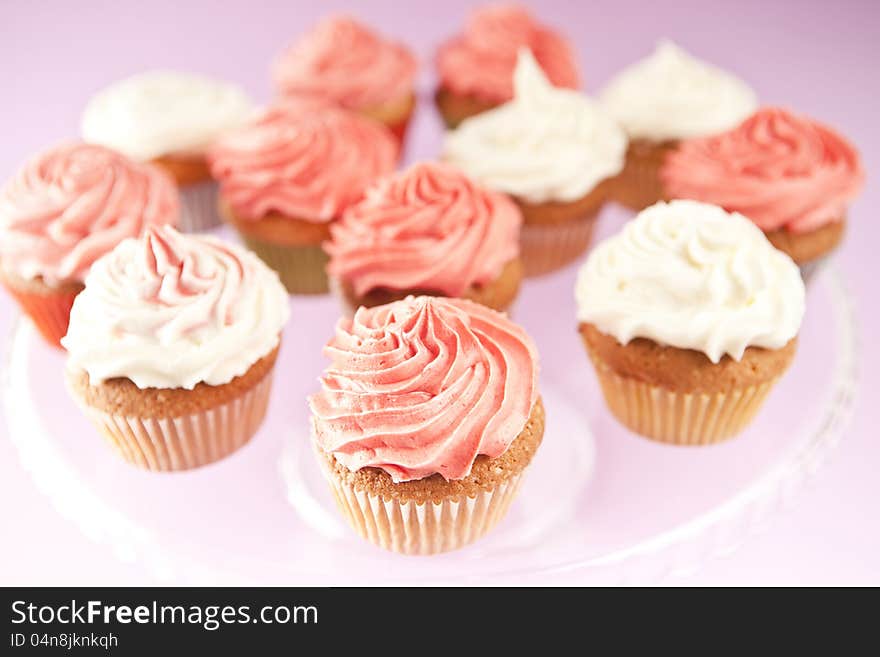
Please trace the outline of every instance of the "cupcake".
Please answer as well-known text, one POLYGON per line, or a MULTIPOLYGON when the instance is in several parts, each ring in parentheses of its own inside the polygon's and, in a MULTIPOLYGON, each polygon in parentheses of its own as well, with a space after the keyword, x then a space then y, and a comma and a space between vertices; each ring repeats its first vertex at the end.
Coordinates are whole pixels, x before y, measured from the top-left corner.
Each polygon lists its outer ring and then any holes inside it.
POLYGON ((504 516, 543 437, 544 411, 538 393, 537 349, 529 336, 504 315, 468 300, 421 296, 373 308, 360 308, 352 319, 341 319, 324 353, 332 360, 322 380, 322 391, 308 398, 313 418, 313 439, 318 459, 342 513, 361 537, 383 548, 405 554, 430 554, 457 549, 483 536, 504 516))
POLYGON ((416 102, 414 87, 418 67, 416 59, 410 50, 401 43, 387 39, 350 17, 336 16, 325 19, 281 54, 275 62, 273 73, 276 89, 281 96, 316 96, 325 98, 344 108, 361 114, 385 124, 402 145, 416 102))
POLYGON ((755 94, 745 83, 732 75, 695 58, 668 41, 663 41, 649 57, 630 66, 613 79, 601 93, 600 101, 609 114, 614 117, 627 133, 629 142, 625 168, 614 183, 614 196, 620 203, 639 211, 664 197, 657 173, 664 157, 680 140, 713 135, 735 127, 758 107, 755 94))
POLYGON ((525 221, 521 234, 521 255, 527 275, 536 275, 555 270, 578 258, 588 247, 596 217, 607 197, 607 181, 622 170, 627 139, 617 125, 590 99, 577 92, 552 86, 529 51, 521 50, 514 78, 515 98, 506 104, 465 121, 455 130, 446 134, 444 158, 461 169, 474 180, 492 189, 510 194, 521 210, 525 221))
POLYGON ((475 9, 471 14, 462 33, 443 44, 437 53, 436 65, 439 82, 435 97, 438 108, 448 128, 455 128, 465 119, 507 102, 514 97, 513 76, 519 50, 524 48, 531 51, 543 71, 552 84, 559 87, 579 88, 580 82, 576 58, 566 39, 551 29, 537 22, 527 8, 513 4, 493 4, 475 9))
POLYGON ((79 143, 67 143, 45 151, 32 159, 0 189, 0 280, 49 344, 57 347, 67 330, 71 304, 83 288, 84 279, 94 261, 111 250, 123 239, 139 235, 147 226, 176 223, 179 216, 179 199, 173 183, 159 168, 134 162, 107 148, 79 143))
POLYGON ((378 306, 413 295, 428 295, 467 298, 498 310, 506 310, 516 297, 522 277, 522 267, 519 257, 519 232, 522 219, 517 206, 505 195, 480 188, 449 164, 423 162, 397 174, 383 179, 372 187, 361 202, 353 206, 331 228, 332 241, 325 247, 330 256, 328 272, 349 313, 361 306, 378 306))
POLYGON ((252 113, 252 104, 243 91, 233 85, 197 75, 162 71, 152 71, 122 80, 101 91, 88 102, 82 118, 82 135, 85 141, 104 145, 113 148, 138 161, 151 162, 161 167, 174 178, 181 192, 182 207, 180 228, 185 231, 202 231, 219 224, 216 208, 217 190, 208 170, 205 154, 210 144, 222 134, 243 122, 252 113))
POLYGON ((220 183, 220 211, 223 217, 238 230, 246 244, 279 274, 289 293, 314 294, 327 292, 326 257, 321 244, 330 238, 330 225, 351 205, 360 200, 365 189, 377 178, 394 170, 398 150, 393 134, 380 124, 351 112, 326 105, 322 100, 299 100, 274 106, 218 142, 209 155, 212 174, 220 183))
POLYGON ((184 235, 166 226, 148 229, 142 238, 125 240, 94 264, 72 309, 69 332, 62 341, 68 352, 67 377, 70 393, 107 440, 125 460, 151 471, 189 470, 221 459, 247 443, 264 419, 282 328, 289 314, 287 296, 275 273, 249 252, 209 235, 184 235))
POLYGON ((794 358, 797 334, 803 317, 805 290, 796 265, 788 256, 775 248, 749 219, 713 205, 679 200, 654 204, 625 225, 622 232, 596 246, 579 273, 576 291, 581 336, 595 368, 608 408, 628 429, 656 441, 682 445, 704 445, 719 442, 743 431, 794 358))
POLYGON ((745 215, 761 228, 771 243, 791 257, 807 276, 839 243, 844 233, 847 207, 863 187, 864 172, 857 152, 853 146, 833 130, 813 120, 779 108, 763 108, 733 129, 715 136, 683 141, 667 155, 660 173, 666 197, 692 199, 715 204, 745 215))

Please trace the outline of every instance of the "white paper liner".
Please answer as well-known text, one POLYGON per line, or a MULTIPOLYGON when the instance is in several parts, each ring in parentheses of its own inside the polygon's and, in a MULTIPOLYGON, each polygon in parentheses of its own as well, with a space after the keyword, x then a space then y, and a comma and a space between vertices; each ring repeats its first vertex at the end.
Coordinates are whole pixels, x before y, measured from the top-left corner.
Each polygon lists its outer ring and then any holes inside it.
POLYGON ((86 414, 104 437, 127 462, 152 471, 172 471, 192 469, 220 460, 246 444, 258 429, 265 416, 271 388, 272 372, 269 372, 259 383, 229 402, 198 413, 168 418, 147 418, 118 416, 88 405, 74 395, 86 414))
POLYGON ((619 375, 606 366, 597 363, 596 370, 607 405, 616 418, 629 429, 652 440, 677 445, 707 445, 723 441, 740 433, 751 421, 762 405, 778 378, 760 384, 717 393, 690 393, 673 391, 619 375))
POLYGON ((523 263, 525 276, 532 277, 555 271, 580 258, 588 248, 598 213, 592 212, 582 217, 559 224, 532 224, 526 223, 522 226, 520 238, 521 248, 519 253, 523 263))
POLYGON ((479 539, 492 529, 505 515, 518 491, 522 477, 522 472, 501 483, 492 490, 482 492, 475 497, 467 497, 435 503, 429 502, 420 504, 410 501, 384 500, 379 496, 358 490, 335 475, 329 467, 326 458, 319 455, 319 460, 338 507, 353 529, 363 538, 377 546, 397 553, 409 555, 430 555, 458 549, 479 539))
POLYGON ((217 208, 217 202, 219 187, 215 181, 210 180, 203 182, 180 186, 181 212, 179 229, 183 232, 203 232, 220 225, 221 221, 217 208))

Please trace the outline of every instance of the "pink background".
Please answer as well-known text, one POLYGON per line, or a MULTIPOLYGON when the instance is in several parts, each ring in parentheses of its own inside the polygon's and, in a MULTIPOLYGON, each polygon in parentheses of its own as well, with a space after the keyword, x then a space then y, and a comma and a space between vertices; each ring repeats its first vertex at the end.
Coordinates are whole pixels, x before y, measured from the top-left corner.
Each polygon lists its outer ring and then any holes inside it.
MULTIPOLYGON (((588 91, 595 91, 620 67, 646 54, 659 37, 670 37, 694 53, 738 73, 752 84, 764 102, 792 106, 838 127, 860 147, 869 176, 869 186, 852 211, 847 240, 837 261, 857 301, 863 353, 857 413, 839 450, 814 485, 800 496, 796 508, 779 517, 769 532, 751 539, 729 559, 714 561, 682 584, 880 584, 880 516, 875 508, 880 495, 877 387, 879 383, 877 333, 880 315, 873 306, 878 269, 875 244, 880 228, 867 209, 880 204, 872 174, 880 152, 876 111, 879 5, 873 2, 680 2, 661 7, 660 3, 616 0, 609 2, 541 2, 539 13, 550 23, 563 27, 580 52, 588 91)), ((7 126, 0 155, 0 178, 7 178, 30 153, 77 133, 79 111, 91 93, 110 81, 146 68, 163 67, 200 71, 240 82, 259 100, 269 99, 268 63, 290 39, 332 8, 346 9, 408 42, 427 64, 421 83, 426 91, 431 85, 430 57, 436 43, 459 28, 469 2, 402 3, 398 1, 301 3, 295 2, 174 2, 154 0, 150 2, 5 2, 1 14, 0 75, 7 93, 0 107, 0 121, 7 126)), ((0 494, 4 541, 0 545, 0 584, 148 584, 152 581, 138 566, 117 563, 107 549, 94 545, 54 511, 20 467, 8 440, 0 440, 0 494)), ((429 104, 421 105, 411 134, 409 157, 429 157, 437 151, 440 126, 429 104)), ((5 295, 0 298, 0 334, 7 334, 14 309, 5 295)), ((562 580, 542 579, 547 583, 576 583, 578 574, 567 573, 562 580)))

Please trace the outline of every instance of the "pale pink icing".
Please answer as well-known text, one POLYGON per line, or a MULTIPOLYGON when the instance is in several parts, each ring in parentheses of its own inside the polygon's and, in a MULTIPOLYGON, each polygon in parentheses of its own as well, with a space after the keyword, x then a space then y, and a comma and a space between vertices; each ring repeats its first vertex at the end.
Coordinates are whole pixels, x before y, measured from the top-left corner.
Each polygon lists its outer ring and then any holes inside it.
POLYGON ((317 99, 300 99, 271 107, 245 126, 219 140, 208 154, 212 175, 221 183, 221 196, 241 218, 256 220, 274 212, 295 218, 319 223, 338 218, 347 207, 360 199, 367 186, 377 178, 394 170, 398 154, 398 145, 392 134, 381 124, 345 110, 334 108, 317 99))
POLYGON ((87 371, 93 384, 115 377, 126 377, 140 387, 193 389, 199 382, 220 386, 239 376, 278 345, 280 332, 288 316, 288 297, 276 273, 267 267, 254 253, 212 235, 180 233, 168 226, 148 228, 140 239, 127 239, 95 263, 87 278, 85 288, 73 305, 68 333, 63 340, 72 368, 87 371))
POLYGON ((524 47, 529 49, 554 86, 576 88, 580 87, 580 78, 575 56, 568 42, 558 33, 538 23, 526 8, 513 4, 496 4, 475 10, 470 16, 463 33, 444 44, 437 53, 437 66, 441 86, 457 94, 474 96, 490 102, 503 103, 514 97, 512 80, 519 50, 524 47))
POLYGON ((0 191, 0 266, 26 279, 41 278, 50 285, 71 281, 82 281, 94 261, 111 250, 123 239, 139 235, 146 226, 178 222, 179 198, 173 182, 159 169, 151 165, 134 162, 117 152, 101 146, 70 142, 48 150, 30 160, 0 191))
POLYGON ((374 108, 410 95, 413 91, 417 65, 415 57, 403 44, 388 40, 352 18, 337 15, 324 20, 284 52, 276 61, 273 72, 275 83, 281 94, 315 94, 327 97, 349 109, 374 108))
POLYGON ((712 137, 688 140, 668 155, 660 174, 668 196, 709 202, 746 215, 766 232, 784 228, 793 232, 809 232, 830 222, 844 219, 847 206, 863 187, 864 173, 857 151, 851 144, 833 130, 808 118, 777 108, 764 108, 730 131, 712 137))
POLYGON ((313 433, 318 446, 352 471, 371 466, 385 470, 395 482, 419 479, 438 473, 449 481, 467 477, 478 454, 494 458, 504 453, 525 426, 537 397, 538 364, 536 347, 525 331, 500 313, 466 300, 421 296, 373 308, 360 308, 352 319, 339 320, 335 336, 324 349, 331 362, 322 379, 322 391, 308 398, 313 415, 313 433))
POLYGON ((351 283, 359 296, 377 288, 436 291, 449 296, 461 296, 472 284, 483 284, 497 278, 505 264, 517 257, 521 213, 507 196, 478 187, 454 166, 428 162, 415 165, 403 172, 381 180, 369 190, 361 202, 353 206, 331 228, 332 242, 325 246, 331 258, 327 272, 351 283))

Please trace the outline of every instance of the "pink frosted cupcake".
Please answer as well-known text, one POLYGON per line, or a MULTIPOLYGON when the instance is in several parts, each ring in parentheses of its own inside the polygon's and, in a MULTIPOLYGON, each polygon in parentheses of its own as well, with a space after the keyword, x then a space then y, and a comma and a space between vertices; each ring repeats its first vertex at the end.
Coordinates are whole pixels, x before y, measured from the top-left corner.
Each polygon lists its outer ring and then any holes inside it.
POLYGON ((806 117, 778 108, 763 108, 734 129, 712 137, 684 141, 667 156, 660 173, 665 195, 669 198, 683 198, 708 202, 745 215, 758 225, 773 244, 792 258, 807 276, 841 241, 845 225, 847 208, 863 187, 864 173, 857 151, 849 142, 833 130, 806 117))
POLYGON ((331 228, 332 241, 325 247, 330 255, 328 271, 348 310, 352 313, 358 306, 374 306, 420 294, 468 298, 498 310, 506 310, 516 297, 522 277, 522 267, 519 257, 519 232, 522 219, 519 209, 506 195, 484 189, 474 184, 459 170, 447 164, 424 162, 382 180, 372 187, 361 202, 353 206, 331 228))
POLYGON ((274 65, 273 76, 277 90, 282 96, 315 95, 327 98, 347 109, 363 114, 386 125, 402 144, 415 104, 414 90, 417 62, 410 50, 401 43, 387 39, 350 17, 335 16, 323 20, 310 32, 303 36, 279 56, 274 65))
POLYGON ((326 255, 321 244, 330 238, 330 224, 341 217, 347 208, 361 199, 365 189, 378 178, 393 171, 397 160, 398 146, 391 133, 379 123, 315 99, 299 99, 274 106, 242 128, 219 141, 209 154, 212 174, 220 183, 220 214, 240 232, 246 244, 277 272, 290 293, 311 294, 327 292, 326 255))
POLYGON ((552 84, 558 87, 579 88, 580 82, 576 57, 567 40, 553 30, 537 22, 526 8, 513 4, 494 4, 474 10, 468 19, 463 33, 449 40, 439 49, 436 60, 439 82, 435 100, 448 128, 454 128, 464 119, 507 102, 513 98, 513 76, 519 50, 525 48, 530 50, 552 84))
POLYGON ((258 429, 265 415, 281 331, 288 316, 288 298, 276 275, 250 252, 209 235, 184 235, 169 227, 150 228, 141 239, 127 239, 95 263, 72 309, 69 332, 62 341, 68 352, 67 380, 73 397, 121 457, 137 466, 156 471, 185 470, 222 459, 246 443, 258 429))
POLYGON ((483 536, 504 516, 544 435, 544 411, 538 392, 538 354, 531 338, 502 314, 470 301, 422 296, 358 311, 352 319, 341 319, 325 352, 332 362, 322 380, 322 391, 308 399, 313 415, 313 435, 318 458, 342 513, 362 537, 385 549, 406 554, 429 554, 457 549, 483 536))
POLYGON ((100 146, 69 143, 48 150, 30 160, 0 191, 0 280, 50 344, 57 346, 67 330, 70 309, 74 299, 83 288, 83 281, 93 262, 126 238, 139 235, 146 226, 177 223, 179 214, 179 199, 172 180, 155 166, 133 162, 117 152, 100 146))

